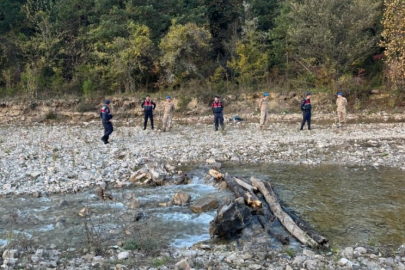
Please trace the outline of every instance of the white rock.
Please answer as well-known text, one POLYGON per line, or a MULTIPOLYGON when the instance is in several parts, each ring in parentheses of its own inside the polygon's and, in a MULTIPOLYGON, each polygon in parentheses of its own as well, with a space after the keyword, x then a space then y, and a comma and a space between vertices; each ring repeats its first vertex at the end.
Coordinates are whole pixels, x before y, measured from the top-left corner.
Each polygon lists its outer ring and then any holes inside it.
POLYGON ((262 266, 257 264, 252 264, 247 268, 254 270, 258 270, 262 269, 262 266))
POLYGON ((31 261, 35 264, 39 262, 40 260, 41 259, 37 256, 32 256, 31 259, 31 261))
POLYGON ((306 249, 303 250, 303 255, 307 256, 308 257, 313 257, 315 254, 313 251, 306 249))
POLYGON ((120 260, 123 260, 128 259, 130 254, 129 253, 128 251, 122 251, 124 252, 120 252, 117 257, 119 261, 120 260))
POLYGON ((345 258, 341 258, 338 262, 339 267, 340 266, 343 266, 345 265, 350 261, 345 258))
POLYGON ((361 254, 366 254, 367 252, 367 250, 363 247, 356 247, 355 250, 356 251, 361 254))

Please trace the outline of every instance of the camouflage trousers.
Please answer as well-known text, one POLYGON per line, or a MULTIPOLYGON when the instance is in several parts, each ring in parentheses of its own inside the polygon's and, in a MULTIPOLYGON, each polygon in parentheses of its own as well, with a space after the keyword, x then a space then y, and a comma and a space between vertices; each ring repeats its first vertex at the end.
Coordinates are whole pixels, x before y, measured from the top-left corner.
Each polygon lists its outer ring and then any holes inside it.
POLYGON ((163 131, 170 130, 172 125, 172 113, 165 113, 163 117, 163 131))
POLYGON ((268 110, 261 110, 260 123, 260 128, 264 128, 262 127, 267 124, 268 116, 269 112, 268 114, 268 110))
POLYGON ((342 124, 346 123, 346 112, 345 110, 343 111, 337 111, 338 116, 338 120, 340 124, 342 124))

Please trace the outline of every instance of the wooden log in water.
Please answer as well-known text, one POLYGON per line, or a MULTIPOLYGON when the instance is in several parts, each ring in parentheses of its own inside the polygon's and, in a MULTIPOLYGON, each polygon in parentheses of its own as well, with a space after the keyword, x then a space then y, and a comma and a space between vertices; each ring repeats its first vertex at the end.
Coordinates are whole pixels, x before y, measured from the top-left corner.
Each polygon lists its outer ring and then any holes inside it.
POLYGON ((210 168, 209 173, 215 180, 222 180, 224 177, 225 176, 221 173, 213 169, 211 169, 210 168))
POLYGON ((242 180, 235 177, 233 177, 233 180, 235 180, 235 182, 253 194, 257 189, 255 188, 251 185, 242 180))
POLYGON ((248 191, 241 187, 232 177, 227 174, 226 174, 224 178, 229 188, 234 192, 237 197, 241 197, 245 200, 246 204, 254 208, 258 208, 262 207, 262 203, 260 200, 255 194, 248 191))
POLYGON ((283 226, 297 239, 302 243, 308 246, 313 247, 317 247, 318 243, 313 239, 295 223, 291 217, 287 213, 283 211, 272 188, 271 187, 270 182, 267 189, 262 181, 256 178, 251 177, 252 186, 257 188, 263 195, 267 203, 269 204, 270 208, 274 214, 280 221, 283 226))
POLYGON ((289 215, 300 228, 308 233, 309 236, 316 241, 319 245, 324 246, 328 246, 329 243, 327 238, 324 237, 317 232, 306 222, 294 213, 290 212, 289 211, 289 215))

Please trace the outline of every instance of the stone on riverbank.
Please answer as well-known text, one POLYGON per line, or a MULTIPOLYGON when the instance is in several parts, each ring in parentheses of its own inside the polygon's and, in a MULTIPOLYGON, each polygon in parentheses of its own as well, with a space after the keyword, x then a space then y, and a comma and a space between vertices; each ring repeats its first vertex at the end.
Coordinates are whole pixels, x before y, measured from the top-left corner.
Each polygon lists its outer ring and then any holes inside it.
POLYGON ((199 213, 207 211, 218 208, 218 199, 212 196, 207 196, 209 197, 204 197, 197 200, 193 202, 190 206, 190 208, 193 212, 198 213, 199 213))

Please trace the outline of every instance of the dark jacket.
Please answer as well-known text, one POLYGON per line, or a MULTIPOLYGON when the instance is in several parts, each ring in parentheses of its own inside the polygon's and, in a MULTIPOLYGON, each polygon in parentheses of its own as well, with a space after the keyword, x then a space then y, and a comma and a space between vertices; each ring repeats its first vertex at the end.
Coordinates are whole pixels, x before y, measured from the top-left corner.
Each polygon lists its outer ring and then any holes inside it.
POLYGON ((100 112, 100 116, 103 122, 107 122, 111 120, 112 118, 112 117, 109 107, 106 105, 105 105, 101 108, 100 112))
POLYGON ((141 105, 141 106, 144 110, 145 112, 148 111, 153 111, 155 109, 156 105, 152 100, 146 101, 148 100, 144 100, 141 105))
POLYGON ((213 113, 222 113, 223 109, 223 103, 220 101, 216 102, 214 101, 212 105, 212 109, 213 113))
POLYGON ((308 99, 304 98, 301 104, 301 109, 304 113, 305 112, 311 111, 312 107, 310 100, 311 99, 308 99))

